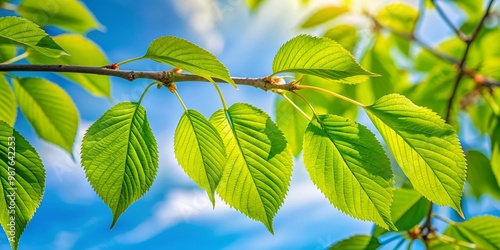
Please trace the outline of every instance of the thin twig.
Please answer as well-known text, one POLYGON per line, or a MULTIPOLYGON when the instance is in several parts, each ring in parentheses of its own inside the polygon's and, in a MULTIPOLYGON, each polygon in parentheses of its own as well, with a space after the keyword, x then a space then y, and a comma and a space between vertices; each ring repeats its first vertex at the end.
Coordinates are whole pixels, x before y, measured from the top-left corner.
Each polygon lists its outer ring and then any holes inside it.
POLYGON ((471 36, 466 41, 466 47, 463 55, 458 67, 458 71, 457 75, 450 98, 448 100, 446 111, 445 119, 448 123, 451 118, 451 111, 456 95, 458 89, 462 78, 463 78, 465 71, 465 64, 467 60, 470 49, 472 44, 477 37, 484 24, 484 23, 490 12, 492 6, 495 0, 491 0, 488 4, 487 8, 481 20, 474 30, 471 36))
POLYGON ((410 41, 414 41, 416 43, 421 47, 437 57, 443 60, 453 64, 458 64, 459 60, 453 57, 439 51, 433 48, 420 39, 415 36, 414 34, 403 32, 393 29, 390 27, 386 26, 381 23, 373 16, 367 13, 366 14, 373 22, 377 27, 384 29, 398 36, 410 41))
POLYGON ((431 1, 434 6, 436 10, 440 16, 449 27, 449 28, 453 30, 458 37, 463 41, 466 41, 470 38, 465 34, 453 24, 449 18, 444 12, 440 6, 440 5, 437 4, 436 0, 431 0, 431 1))
MULTIPOLYGON (((39 72, 55 72, 78 73, 94 74, 99 75, 113 76, 122 78, 131 81, 142 78, 155 80, 166 84, 173 82, 182 82, 197 81, 206 82, 210 81, 197 75, 176 73, 171 71, 140 71, 120 70, 112 69, 108 66, 98 67, 87 66, 53 65, 27 64, 17 64, 15 65, 0 65, 0 72, 24 71, 39 72)), ((294 83, 278 84, 268 77, 254 78, 232 77, 232 78, 236 84, 241 85, 251 86, 265 90, 294 90, 298 86, 294 83)), ((223 79, 213 78, 214 82, 225 82, 223 79)))

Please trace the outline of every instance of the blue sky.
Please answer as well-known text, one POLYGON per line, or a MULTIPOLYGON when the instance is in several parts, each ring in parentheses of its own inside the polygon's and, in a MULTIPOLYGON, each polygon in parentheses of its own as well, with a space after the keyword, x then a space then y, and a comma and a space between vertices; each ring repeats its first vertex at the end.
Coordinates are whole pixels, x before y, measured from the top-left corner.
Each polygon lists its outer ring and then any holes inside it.
MULTIPOLYGON (((17 119, 16 128, 38 149, 47 170, 47 182, 44 198, 37 212, 21 238, 20 249, 140 249, 323 249, 331 243, 355 234, 368 234, 373 224, 353 219, 336 210, 310 181, 300 159, 295 161, 292 183, 286 200, 275 219, 275 235, 271 235, 263 225, 248 218, 218 200, 215 210, 211 205, 206 194, 189 179, 178 165, 173 154, 173 133, 183 111, 176 98, 165 89, 158 90, 152 88, 143 102, 148 114, 148 118, 159 145, 160 166, 157 178, 149 192, 126 211, 121 217, 113 230, 109 230, 112 216, 109 209, 98 197, 87 182, 80 164, 59 148, 44 142, 34 136, 33 130, 21 116, 17 119)), ((185 38, 215 53, 228 68, 233 76, 257 77, 270 74, 273 55, 282 44, 298 33, 297 25, 308 11, 299 11, 301 7, 293 1, 271 0, 257 13, 250 13, 242 0, 221 0, 215 5, 208 0, 153 0, 141 2, 130 0, 109 0, 105 1, 83 1, 106 28, 105 32, 93 31, 88 34, 107 54, 110 62, 117 62, 144 54, 150 42, 160 36, 170 35, 185 38)), ((86 129, 111 106, 122 101, 136 101, 149 82, 140 80, 132 83, 120 79, 112 78, 113 101, 91 96, 77 85, 54 75, 44 74, 69 92, 78 107, 81 117, 74 153, 79 156, 80 142, 86 129)), ((189 108, 197 109, 207 117, 222 106, 213 87, 205 83, 179 83, 178 90, 189 108)), ((222 89, 228 103, 247 102, 264 110, 273 116, 274 94, 249 87, 240 87, 240 91, 223 84, 222 89)), ((499 205, 486 198, 481 203, 467 202, 466 210, 471 214, 487 212, 498 213, 499 205)), ((140 61, 121 67, 126 69, 163 70, 169 67, 147 61, 140 61)), ((0 249, 8 249, 7 240, 3 235, 0 239, 0 249)), ((59 31, 48 29, 54 34, 59 31)))

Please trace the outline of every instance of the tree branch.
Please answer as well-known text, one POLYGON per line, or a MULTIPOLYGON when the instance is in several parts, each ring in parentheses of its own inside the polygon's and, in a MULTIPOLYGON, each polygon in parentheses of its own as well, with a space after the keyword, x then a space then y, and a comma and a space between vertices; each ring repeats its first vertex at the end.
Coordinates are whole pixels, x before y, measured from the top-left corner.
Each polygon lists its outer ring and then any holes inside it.
POLYGON ((449 122, 451 117, 451 111, 456 95, 458 89, 462 78, 463 78, 466 69, 464 67, 472 44, 477 37, 484 24, 484 23, 490 12, 492 6, 495 0, 490 0, 486 10, 478 25, 477 25, 469 39, 465 40, 466 44, 466 47, 463 55, 458 67, 458 71, 457 75, 452 91, 450 98, 448 100, 445 118, 446 122, 449 122))
MULTIPOLYGON (((195 81, 208 82, 208 80, 202 77, 196 75, 176 73, 171 71, 136 71, 112 69, 108 66, 99 67, 85 66, 59 65, 22 64, 17 64, 13 65, 7 64, 0 64, 0 72, 24 71, 33 72, 55 72, 78 73, 92 74, 119 77, 131 81, 138 79, 151 79, 166 84, 174 82, 182 82, 195 81)), ((241 85, 251 86, 265 90, 292 90, 296 89, 296 84, 292 82, 283 84, 277 83, 268 77, 254 78, 232 77, 232 78, 236 84, 241 85)), ((214 82, 225 82, 225 80, 214 78, 214 82)))
POLYGON ((437 57, 443 60, 453 64, 457 64, 459 63, 458 59, 443 53, 433 48, 420 39, 415 36, 414 34, 403 32, 396 30, 395 30, 390 27, 384 25, 377 20, 374 16, 369 14, 370 13, 365 13, 373 22, 377 27, 384 29, 398 36, 408 40, 413 41, 419 45, 421 47, 437 57))
POLYGON ((437 4, 436 0, 431 0, 431 1, 434 6, 436 10, 440 16, 449 27, 449 28, 453 30, 458 37, 463 41, 466 41, 470 38, 455 26, 444 12, 440 6, 440 5, 437 4))

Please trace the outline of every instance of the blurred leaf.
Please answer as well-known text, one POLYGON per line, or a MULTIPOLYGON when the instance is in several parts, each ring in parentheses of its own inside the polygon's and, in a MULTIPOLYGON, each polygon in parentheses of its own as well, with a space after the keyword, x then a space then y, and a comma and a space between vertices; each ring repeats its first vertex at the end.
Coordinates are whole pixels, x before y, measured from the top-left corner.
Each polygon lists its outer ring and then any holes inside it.
POLYGON ((15 122, 17 113, 17 107, 15 97, 13 92, 9 84, 3 74, 0 74, 0 119, 8 124, 13 127, 15 122))
POLYGON ((14 84, 14 90, 17 102, 22 112, 31 125, 32 125, 38 136, 47 141, 55 144, 66 150, 69 154, 73 154, 72 150, 78 126, 78 111, 70 96, 59 86, 51 82, 41 78, 19 78, 13 80, 14 84))
POLYGON ((55 41, 40 28, 35 24, 28 20, 17 17, 10 16, 6 17, 0 17, 0 36, 14 42, 22 44, 35 50, 46 56, 50 57, 55 58, 59 57, 63 55, 68 55, 65 50, 58 45, 55 41))
POLYGON ((472 20, 477 24, 482 17, 483 13, 484 15, 483 5, 484 7, 483 0, 454 0, 455 4, 456 4, 467 14, 469 18, 466 20, 472 20))
POLYGON ((92 29, 97 29, 101 28, 101 24, 96 20, 92 13, 85 7, 84 3, 77 0, 46 0, 42 1, 36 0, 22 0, 17 10, 21 16, 34 22, 40 26, 53 25, 62 29, 78 33, 85 33, 92 29))
POLYGON ((151 43, 144 58, 149 58, 159 62, 168 64, 190 72, 213 82, 215 77, 230 83, 233 87, 238 88, 231 78, 227 69, 216 57, 207 51, 188 41, 180 38, 169 36, 165 36, 156 39, 151 43))
POLYGON ((477 43, 479 47, 478 51, 481 53, 484 58, 493 57, 500 57, 500 43, 497 42, 500 41, 500 29, 496 28, 493 29, 483 29, 484 33, 480 33, 481 35, 477 38, 477 43))
POLYGON ((302 23, 301 28, 310 28, 334 19, 335 18, 345 13, 349 10, 348 6, 342 5, 344 6, 324 6, 317 10, 311 15, 302 23))
POLYGON ((15 45, 11 44, 0 44, 0 63, 4 62, 16 56, 16 49, 15 45))
POLYGON ((344 24, 343 25, 339 25, 334 27, 327 30, 323 36, 331 39, 337 42, 346 49, 352 53, 354 50, 358 41, 358 37, 357 28, 353 26, 344 24))
POLYGON ((273 74, 277 74, 287 72, 299 73, 312 75, 348 84, 354 84, 366 81, 368 77, 376 75, 365 70, 358 64, 353 56, 345 49, 337 43, 327 38, 320 38, 307 35, 299 35, 282 46, 276 55, 273 62, 273 74))
POLYGON ((500 185, 500 116, 496 116, 496 126, 494 127, 490 137, 491 139, 491 166, 496 177, 499 187, 500 185))
POLYGON ((273 219, 283 202, 289 186, 292 172, 292 151, 281 131, 266 113, 248 104, 235 103, 227 111, 219 110, 212 115, 210 122, 215 126, 224 142, 226 148, 227 162, 223 174, 216 191, 227 204, 251 218, 263 223, 272 234, 273 232, 273 219))
POLYGON ((390 216, 390 206, 392 202, 393 178, 390 162, 386 155, 384 150, 373 134, 364 126, 339 116, 331 115, 319 115, 320 122, 313 118, 304 135, 304 163, 311 179, 336 208, 347 214, 359 219, 372 221, 387 229, 396 230, 390 216))
MULTIPOLYGON (((48 58, 32 50, 29 50, 28 60, 32 63, 37 64, 55 64, 70 65, 93 66, 104 66, 109 64, 109 63, 101 49, 94 43, 90 40, 82 36, 74 34, 64 34, 54 38, 54 40, 66 49, 71 55, 62 57, 56 59, 52 58, 48 58)), ((90 74, 60 73, 63 76, 77 83, 91 93, 98 96, 111 97, 111 88, 110 80, 108 76, 90 74)))
POLYGON ((466 156, 468 165, 467 180, 470 184, 471 190, 474 195, 477 200, 484 194, 489 194, 496 199, 500 201, 500 188, 491 167, 490 161, 482 152, 472 150, 468 151, 466 156))
POLYGON ((328 250, 373 250, 378 249, 381 245, 377 238, 371 237, 373 236, 361 235, 356 235, 341 241, 329 247, 328 250))
POLYGON ((478 72, 480 74, 496 80, 500 80, 500 71, 498 70, 500 67, 500 56, 496 57, 491 56, 486 58, 482 61, 482 64, 478 72))
POLYGON ((466 161, 456 133, 451 126, 447 124, 437 114, 426 108, 417 106, 405 97, 398 94, 391 94, 381 98, 374 104, 365 108, 369 117, 384 139, 399 165, 410 180, 416 190, 431 201, 439 205, 451 206, 463 217, 460 204, 466 173, 466 161))
MULTIPOLYGON (((395 190, 393 199, 394 201, 391 207, 391 218, 400 233, 401 232, 406 231, 412 228, 422 221, 427 214, 431 203, 420 194, 416 191, 412 189, 400 188, 395 190)), ((373 236, 378 237, 388 232, 388 231, 378 226, 374 227, 373 236)))
MULTIPOLYGON (((428 51, 423 49, 417 56, 415 60, 415 67, 417 70, 426 72, 430 71, 436 67, 443 65, 449 66, 449 62, 447 62, 439 58, 432 54, 428 51)), ((437 50, 447 55, 455 58, 458 60, 463 57, 466 45, 463 41, 456 37, 446 40, 438 45, 436 49, 437 50)), ((473 44, 470 48, 469 55, 467 59, 466 66, 469 68, 478 68, 481 64, 482 60, 481 49, 477 44, 473 44)))
POLYGON ((19 240, 27 225, 30 221, 41 202, 45 185, 45 169, 39 156, 33 147, 13 128, 7 123, 0 121, 0 180, 0 201, 0 221, 12 249, 18 249, 19 240))
POLYGON ((81 162, 88 180, 95 191, 110 208, 113 214, 112 228, 122 213, 134 202, 144 195, 151 186, 156 176, 158 168, 158 153, 157 144, 148 122, 145 109, 137 103, 123 102, 114 106, 104 113, 86 132, 82 142, 81 162))
POLYGON ((246 0, 247 4, 252 11, 253 11, 257 10, 260 6, 262 4, 266 1, 263 0, 246 0))
MULTIPOLYGON (((500 224, 500 218, 492 216, 479 216, 470 219, 463 222, 449 225, 443 234, 455 239, 475 244, 476 249, 500 249, 500 230, 497 229, 500 224)), ((470 249, 459 245, 453 242, 449 242, 450 248, 453 249, 470 249)))
POLYGON ((226 157, 224 144, 220 136, 214 126, 201 114, 193 109, 183 114, 175 132, 174 141, 174 147, 175 155, 179 163, 186 173, 202 188, 206 191, 213 205, 215 206, 215 200, 214 198, 215 190, 221 178, 226 161, 226 157))
POLYGON ((361 65, 368 70, 381 75, 380 77, 370 78, 368 82, 357 86, 357 100, 364 103, 373 103, 379 98, 390 93, 399 92, 409 86, 408 78, 406 73, 399 69, 394 59, 390 54, 389 48, 392 46, 391 40, 377 35, 373 47, 367 51, 361 61, 361 65))
POLYGON ((406 4, 402 3, 392 3, 382 8, 376 16, 376 19, 383 25, 397 31, 402 32, 413 33, 418 19, 419 14, 417 10, 410 6, 406 4))

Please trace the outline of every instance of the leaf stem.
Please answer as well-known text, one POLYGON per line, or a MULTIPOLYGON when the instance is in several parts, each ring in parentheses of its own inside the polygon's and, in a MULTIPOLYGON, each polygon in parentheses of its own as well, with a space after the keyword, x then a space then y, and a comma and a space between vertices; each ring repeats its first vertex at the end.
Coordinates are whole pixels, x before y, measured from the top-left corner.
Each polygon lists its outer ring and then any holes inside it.
POLYGON ((145 95, 150 88, 154 85, 158 83, 156 82, 152 82, 154 83, 149 84, 143 92, 138 102, 138 106, 139 105, 141 104, 143 99, 145 96, 145 95))
POLYGON ((227 111, 228 109, 226 102, 222 93, 222 92, 219 87, 215 82, 211 82, 216 89, 221 100, 224 110, 227 111))
POLYGON ((26 58, 28 55, 28 53, 26 52, 21 54, 20 54, 4 62, 0 63, 1 64, 5 64, 5 65, 14 63, 15 62, 19 61, 26 58))
POLYGON ((289 98, 284 94, 281 94, 282 97, 286 100, 294 107, 305 117, 310 121, 311 119, 312 118, 308 115, 299 107, 289 98))
POLYGON ((296 89, 308 89, 317 91, 325 93, 351 103, 357 106, 364 108, 367 106, 363 104, 347 97, 331 91, 321 88, 313 86, 307 85, 298 85, 297 87, 296 85, 296 89))
POLYGON ((304 101, 309 107, 313 113, 314 117, 318 120, 319 123, 321 123, 321 120, 320 120, 318 115, 316 111, 312 105, 306 98, 299 94, 294 91, 291 91, 292 93, 296 95, 304 101))
MULTIPOLYGON (((119 77, 131 81, 142 78, 155 80, 163 83, 180 82, 191 82, 195 81, 200 82, 206 82, 210 81, 200 76, 189 74, 184 74, 167 71, 142 71, 120 70, 112 69, 105 67, 64 65, 27 64, 0 64, 0 72, 6 72, 15 71, 24 72, 28 71, 37 72, 58 72, 81 73, 112 76, 119 77)), ((275 84, 267 77, 256 78, 232 77, 233 80, 236 84, 250 86, 264 90, 286 90, 288 91, 297 89, 297 85, 294 83, 280 84, 275 84)), ((212 78, 216 82, 226 83, 226 81, 218 78, 212 78)))
POLYGON ((440 234, 441 235, 437 235, 438 239, 447 243, 448 243, 461 246, 472 249, 477 249, 477 245, 472 243, 467 242, 453 238, 449 236, 440 234))
POLYGON ((188 110, 182 99, 178 93, 177 91, 172 92, 175 94, 183 108, 184 108, 185 112, 188 113, 188 110))
POLYGON ((446 223, 450 225, 453 225, 457 223, 453 221, 438 214, 432 214, 432 218, 433 217, 446 223))
POLYGON ((136 58, 131 58, 118 63, 116 64, 119 66, 121 66, 125 64, 140 60, 144 58, 145 57, 134 57, 136 58))

